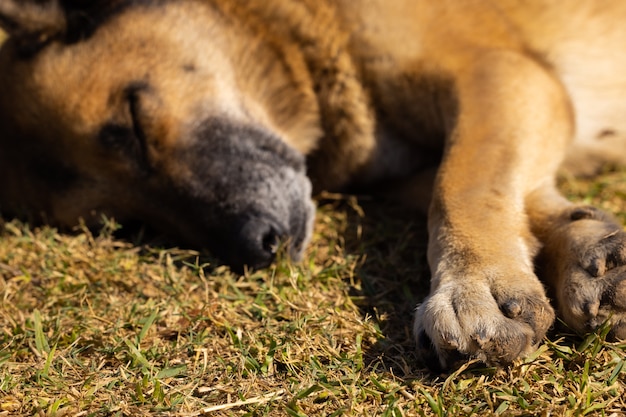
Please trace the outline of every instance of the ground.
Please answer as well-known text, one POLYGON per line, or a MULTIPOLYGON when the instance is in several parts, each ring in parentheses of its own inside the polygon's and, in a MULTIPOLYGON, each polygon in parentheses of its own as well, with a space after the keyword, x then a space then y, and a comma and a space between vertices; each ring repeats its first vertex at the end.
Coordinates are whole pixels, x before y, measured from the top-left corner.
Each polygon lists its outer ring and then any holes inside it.
MULTIPOLYGON (((180 416, 209 415, 288 416, 539 415, 626 415, 626 344, 605 342, 602 332, 582 338, 558 323, 534 354, 506 369, 482 368, 472 363, 450 374, 431 374, 414 354, 411 327, 413 308, 428 290, 428 274, 424 253, 426 238, 424 219, 403 209, 365 198, 329 195, 320 201, 314 239, 303 261, 295 264, 283 259, 267 270, 236 275, 214 262, 207 254, 172 247, 156 236, 143 236, 140 229, 120 240, 114 232, 119 227, 110 219, 99 234, 79 228, 73 233, 60 233, 50 227, 33 227, 5 218, 0 241, 0 415, 85 416, 180 416)), ((596 204, 613 212, 626 224, 626 172, 610 172, 593 181, 562 180, 562 189, 572 198, 596 204)))
MULTIPOLYGON (((432 374, 415 358, 411 330, 413 309, 428 290, 428 273, 424 255, 426 236, 423 218, 405 210, 365 199, 327 195, 320 202, 314 239, 303 261, 295 264, 282 259, 269 269, 238 276, 215 263, 207 254, 176 248, 136 231, 121 239, 114 236, 118 226, 109 219, 99 234, 79 228, 73 233, 60 233, 49 227, 31 227, 10 218, 0 222, 0 416, 308 416, 463 416, 467 415, 546 416, 589 415, 626 416, 626 343, 609 343, 604 340, 605 329, 583 338, 574 334, 559 322, 534 354, 506 369, 482 368, 472 362, 450 374, 432 374)), ((609 172, 591 182, 563 178, 561 186, 569 197, 597 205, 614 213, 626 225, 626 171, 609 172)))

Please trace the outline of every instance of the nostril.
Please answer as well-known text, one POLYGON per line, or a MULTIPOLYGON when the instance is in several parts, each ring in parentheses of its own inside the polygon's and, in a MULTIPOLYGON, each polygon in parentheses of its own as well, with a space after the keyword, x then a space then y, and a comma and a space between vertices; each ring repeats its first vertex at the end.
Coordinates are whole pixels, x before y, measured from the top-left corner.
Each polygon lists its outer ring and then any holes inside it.
POLYGON ((262 247, 264 251, 272 255, 276 255, 278 251, 280 244, 280 236, 276 230, 272 226, 264 235, 262 238, 262 247))
POLYGON ((233 237, 231 245, 232 249, 227 255, 227 262, 237 270, 242 269, 244 265, 252 269, 257 269, 267 267, 274 261, 286 234, 280 224, 272 219, 257 217, 256 216, 247 219, 243 222, 236 234, 233 237))

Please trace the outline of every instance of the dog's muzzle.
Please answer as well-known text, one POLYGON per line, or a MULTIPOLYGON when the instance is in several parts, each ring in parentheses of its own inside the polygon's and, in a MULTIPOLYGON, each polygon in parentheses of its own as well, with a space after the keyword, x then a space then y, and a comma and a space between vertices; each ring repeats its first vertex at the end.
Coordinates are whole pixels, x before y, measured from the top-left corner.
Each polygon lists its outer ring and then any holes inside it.
POLYGON ((205 123, 193 148, 187 149, 180 157, 191 169, 193 176, 184 186, 184 194, 191 196, 192 204, 202 224, 193 232, 195 241, 201 238, 202 245, 207 247, 223 261, 235 269, 267 267, 273 261, 279 251, 283 251, 295 260, 299 259, 310 237, 314 217, 315 207, 311 199, 311 184, 306 175, 304 157, 270 132, 257 127, 243 126, 218 120, 212 120, 205 123))

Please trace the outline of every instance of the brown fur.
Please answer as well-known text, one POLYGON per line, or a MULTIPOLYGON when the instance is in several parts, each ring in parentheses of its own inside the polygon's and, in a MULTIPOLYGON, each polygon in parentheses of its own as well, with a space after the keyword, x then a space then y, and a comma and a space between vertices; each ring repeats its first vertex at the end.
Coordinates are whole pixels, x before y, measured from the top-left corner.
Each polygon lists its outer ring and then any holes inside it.
MULTIPOLYGON (((0 127, 0 202, 5 210, 23 209, 61 224, 72 224, 80 217, 95 220, 100 213, 166 223, 186 238, 203 245, 193 222, 183 222, 190 204, 208 212, 221 201, 210 191, 228 164, 198 179, 199 167, 212 164, 228 145, 228 131, 241 138, 258 135, 266 141, 261 150, 247 142, 235 146, 241 155, 272 150, 287 162, 295 159, 270 138, 276 138, 307 158, 308 174, 316 190, 377 187, 392 189, 410 204, 429 208, 431 294, 417 309, 415 328, 419 350, 435 353, 443 366, 450 366, 458 355, 480 358, 488 363, 505 363, 531 351, 555 319, 543 285, 553 288, 560 316, 577 331, 591 331, 610 318, 614 336, 626 339, 626 235, 613 218, 599 211, 567 202, 555 189, 554 178, 560 165, 578 174, 591 174, 604 164, 623 164, 626 159, 626 53, 621 52, 626 42, 626 6, 622 2, 515 0, 422 1, 400 0, 223 0, 113 3, 90 16, 97 26, 82 28, 80 2, 42 9, 21 8, 15 0, 0 0, 0 21, 12 35, 0 54, 0 127), (142 140, 138 150, 118 139, 120 128, 136 125, 138 116, 142 140), (542 284, 533 271, 538 253, 547 272, 542 284), (112 149, 102 149, 103 125, 112 149), (171 200, 188 198, 185 209, 171 200), (222 138, 207 149, 211 137, 222 138)), ((308 195, 308 187, 295 161, 280 176, 264 168, 271 164, 261 157, 260 172, 244 163, 242 178, 258 181, 228 198, 249 219, 252 212, 272 213, 275 199, 302 213, 282 229, 300 230, 295 234, 231 228, 243 245, 261 235, 265 237, 297 237, 296 257, 308 236, 301 230, 310 220, 308 203, 276 193, 285 187, 308 195), (269 194, 254 194, 265 186, 269 194), (237 198, 250 195, 243 204, 237 198)))

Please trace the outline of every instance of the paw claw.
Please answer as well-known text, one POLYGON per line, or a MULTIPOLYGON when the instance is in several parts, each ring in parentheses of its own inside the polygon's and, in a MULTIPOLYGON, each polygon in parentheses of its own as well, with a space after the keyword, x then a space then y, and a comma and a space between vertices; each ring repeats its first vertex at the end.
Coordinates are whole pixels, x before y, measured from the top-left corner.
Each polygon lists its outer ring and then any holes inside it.
POLYGON ((595 301, 590 301, 584 304, 583 310, 584 314, 590 317, 594 317, 598 315, 600 307, 600 303, 599 300, 593 300, 595 301))
POLYGON ((577 219, 556 232, 549 242, 553 265, 551 269, 557 278, 554 283, 560 311, 566 323, 575 330, 582 332, 593 331, 610 319, 613 333, 619 337, 626 336, 626 232, 608 215, 597 209, 589 211, 584 207, 570 212, 571 220, 577 219))
POLYGON ((441 340, 442 344, 445 344, 445 349, 454 350, 459 348, 460 346, 458 338, 450 334, 444 334, 441 336, 441 340))
POLYGON ((528 275, 527 279, 512 279, 508 282, 503 278, 496 291, 487 284, 469 287, 459 284, 441 286, 425 300, 416 311, 415 333, 417 338, 418 351, 424 361, 432 360, 432 356, 437 356, 443 368, 455 366, 459 360, 470 358, 478 359, 488 365, 504 365, 531 351, 554 320, 554 313, 536 277, 528 275), (500 284, 507 282, 506 287, 500 284))
POLYGON ((507 318, 513 318, 511 319, 518 317, 522 312, 522 307, 520 303, 516 300, 510 300, 506 302, 501 306, 501 309, 507 318))
POLYGON ((604 259, 599 257, 591 259, 590 264, 583 268, 588 272, 590 276, 597 278, 605 274, 606 272, 606 264, 604 259))
POLYGON ((490 342, 490 338, 485 329, 479 329, 476 333, 470 336, 470 338, 480 349, 484 349, 485 346, 490 342))

